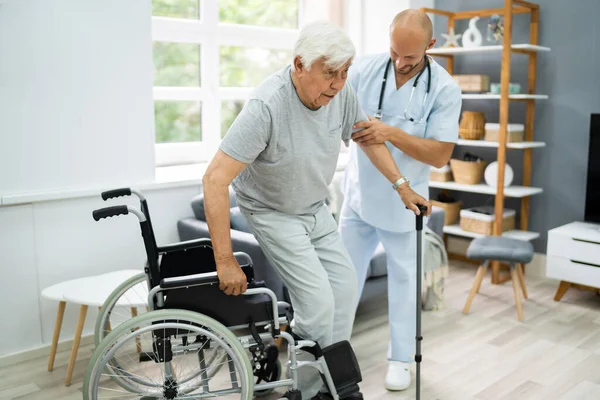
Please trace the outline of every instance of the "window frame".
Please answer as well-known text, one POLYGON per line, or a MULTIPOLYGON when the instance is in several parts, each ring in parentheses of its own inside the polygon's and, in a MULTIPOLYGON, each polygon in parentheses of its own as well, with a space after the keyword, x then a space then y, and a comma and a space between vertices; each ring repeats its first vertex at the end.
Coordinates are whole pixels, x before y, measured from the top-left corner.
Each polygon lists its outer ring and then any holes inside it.
MULTIPOLYGON (((250 87, 220 87, 220 46, 255 47, 280 50, 292 49, 300 29, 291 29, 246 25, 219 22, 219 11, 218 0, 199 0, 199 19, 187 19, 157 16, 152 16, 152 42, 189 43, 200 45, 200 87, 181 87, 153 86, 153 101, 161 100, 182 101, 197 101, 201 103, 201 122, 202 140, 195 142, 173 143, 155 143, 155 151, 156 167, 193 164, 207 162, 216 152, 221 141, 221 105, 223 100, 245 101, 254 88, 250 87)), ((298 26, 301 26, 302 1, 298 0, 298 26)))

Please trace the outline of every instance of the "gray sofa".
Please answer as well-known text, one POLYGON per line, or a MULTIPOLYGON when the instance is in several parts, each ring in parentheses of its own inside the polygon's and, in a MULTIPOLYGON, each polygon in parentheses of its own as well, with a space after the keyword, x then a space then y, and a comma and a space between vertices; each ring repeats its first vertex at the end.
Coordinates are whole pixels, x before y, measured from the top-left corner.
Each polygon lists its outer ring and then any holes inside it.
MULTIPOLYGON (((234 191, 230 191, 230 202, 231 234, 233 250, 247 253, 253 259, 255 279, 264 281, 267 287, 274 291, 278 299, 289 302, 289 298, 283 283, 265 257, 257 241, 250 232, 247 224, 237 205, 234 191)), ((360 302, 379 296, 387 291, 387 262, 385 252, 381 244, 377 249, 371 261, 367 279, 360 302)), ((201 193, 192 199, 191 204, 194 216, 180 220, 177 225, 180 241, 210 237, 204 211, 204 197, 201 193)), ((432 214, 427 220, 427 226, 441 237, 444 220, 444 209, 434 207, 432 214)))

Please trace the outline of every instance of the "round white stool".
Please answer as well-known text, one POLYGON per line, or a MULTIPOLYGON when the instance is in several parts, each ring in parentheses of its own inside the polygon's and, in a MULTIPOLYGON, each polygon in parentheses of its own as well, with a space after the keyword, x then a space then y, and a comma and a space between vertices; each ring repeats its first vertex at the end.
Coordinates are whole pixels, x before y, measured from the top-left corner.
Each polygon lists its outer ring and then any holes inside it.
MULTIPOLYGON (((94 306, 101 307, 112 292, 123 282, 133 276, 139 274, 143 270, 121 270, 103 274, 75 279, 59 283, 44 289, 41 294, 46 298, 59 301, 58 311, 56 319, 54 333, 48 363, 48 371, 52 371, 66 304, 68 302, 75 303, 80 305, 79 317, 74 338, 66 376, 65 385, 70 385, 73 369, 75 363, 87 312, 89 306, 94 306)), ((146 305, 147 304, 130 304, 131 307, 146 305)))

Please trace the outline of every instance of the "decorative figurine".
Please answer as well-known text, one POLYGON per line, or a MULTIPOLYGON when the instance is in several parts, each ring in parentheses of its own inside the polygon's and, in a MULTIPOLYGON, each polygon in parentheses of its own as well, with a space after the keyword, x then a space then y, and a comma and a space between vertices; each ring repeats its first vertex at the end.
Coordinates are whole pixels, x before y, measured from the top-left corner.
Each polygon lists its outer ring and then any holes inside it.
POLYGON ((463 47, 468 48, 478 47, 482 45, 482 36, 481 32, 477 29, 476 22, 481 18, 477 17, 469 19, 469 26, 467 30, 462 34, 462 41, 463 47))
POLYGON ((490 17, 488 21, 487 41, 499 43, 502 43, 503 39, 503 19, 499 15, 495 14, 490 17))
POLYGON ((448 33, 446 34, 442 33, 441 36, 447 41, 440 47, 460 47, 458 43, 458 40, 461 36, 461 34, 455 34, 454 29, 455 28, 450 28, 448 33))

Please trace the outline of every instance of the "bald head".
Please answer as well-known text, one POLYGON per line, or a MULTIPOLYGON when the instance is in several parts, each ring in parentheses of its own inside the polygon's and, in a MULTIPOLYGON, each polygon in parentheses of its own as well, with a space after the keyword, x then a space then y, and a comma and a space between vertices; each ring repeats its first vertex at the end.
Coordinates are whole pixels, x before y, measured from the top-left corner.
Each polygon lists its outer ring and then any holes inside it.
POLYGON ((427 14, 419 10, 407 9, 396 15, 390 26, 390 54, 394 64, 396 74, 408 77, 412 76, 420 65, 424 65, 425 61, 425 54, 428 49, 432 48, 436 41, 433 37, 433 31, 431 21, 427 14))
POLYGON ((419 10, 411 9, 407 9, 397 14, 390 25, 390 30, 392 35, 398 31, 402 31, 405 33, 409 33, 418 37, 422 37, 425 43, 429 43, 432 39, 433 33, 432 22, 427 14, 419 10))

